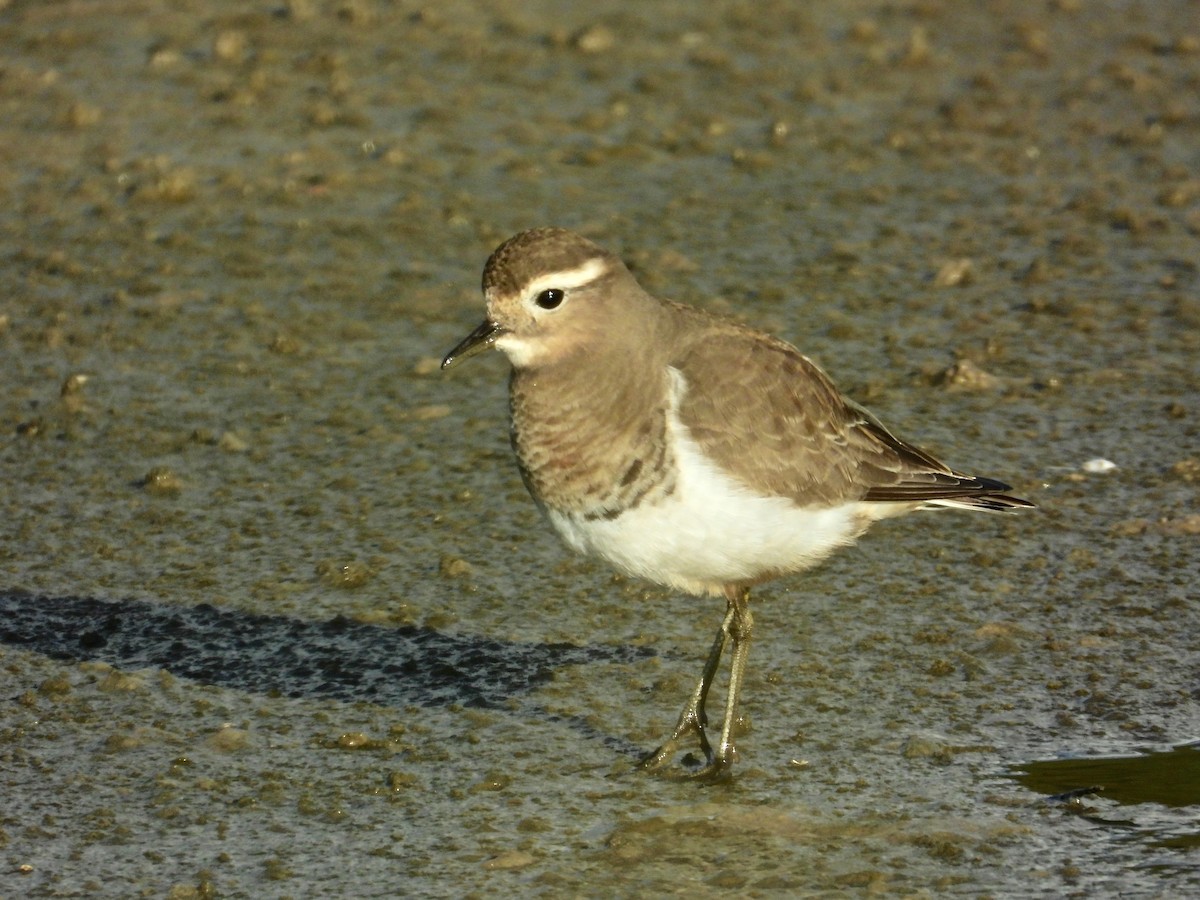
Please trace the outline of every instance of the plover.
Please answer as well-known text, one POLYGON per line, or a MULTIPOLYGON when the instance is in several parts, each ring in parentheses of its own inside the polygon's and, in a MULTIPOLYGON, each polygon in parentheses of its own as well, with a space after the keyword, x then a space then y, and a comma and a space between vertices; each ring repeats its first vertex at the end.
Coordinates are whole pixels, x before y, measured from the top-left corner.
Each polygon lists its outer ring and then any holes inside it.
POLYGON ((510 385, 511 439, 524 482, 559 534, 572 549, 601 557, 623 572, 694 595, 724 596, 727 608, 700 678, 668 740, 641 761, 644 767, 708 780, 724 776, 736 758, 733 735, 752 625, 748 593, 755 584, 809 568, 860 536, 874 521, 919 509, 943 507, 1000 512, 1032 507, 999 481, 959 473, 888 431, 870 412, 843 396, 823 371, 791 345, 762 332, 647 293, 617 256, 568 229, 544 228, 522 232, 501 244, 487 260, 481 281, 488 311, 485 321, 444 357, 443 369, 494 345, 512 362, 510 385), (727 641, 732 647, 725 716, 715 750, 707 737, 706 700, 727 641), (706 761, 699 766, 671 765, 689 738, 697 738, 706 761))

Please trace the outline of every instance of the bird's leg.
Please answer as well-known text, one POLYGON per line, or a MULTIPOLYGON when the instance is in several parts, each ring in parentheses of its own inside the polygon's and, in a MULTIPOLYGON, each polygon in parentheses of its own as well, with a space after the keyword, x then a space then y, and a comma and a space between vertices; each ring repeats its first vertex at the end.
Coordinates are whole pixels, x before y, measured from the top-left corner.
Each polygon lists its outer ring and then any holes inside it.
POLYGON ((732 656, 725 714, 720 742, 714 759, 710 756, 709 764, 705 768, 709 777, 717 777, 729 770, 736 756, 732 738, 737 719, 738 704, 748 655, 749 643, 753 627, 753 619, 749 606, 749 588, 740 586, 726 586, 725 590, 730 612, 726 618, 728 634, 732 644, 732 656))
POLYGON ((710 688, 720 662, 734 610, 732 605, 727 605, 726 614, 718 630, 698 684, 684 708, 671 737, 641 761, 642 768, 652 771, 661 767, 672 758, 682 741, 691 734, 697 734, 708 764, 713 760, 713 752, 705 732, 707 721, 705 705, 710 688))

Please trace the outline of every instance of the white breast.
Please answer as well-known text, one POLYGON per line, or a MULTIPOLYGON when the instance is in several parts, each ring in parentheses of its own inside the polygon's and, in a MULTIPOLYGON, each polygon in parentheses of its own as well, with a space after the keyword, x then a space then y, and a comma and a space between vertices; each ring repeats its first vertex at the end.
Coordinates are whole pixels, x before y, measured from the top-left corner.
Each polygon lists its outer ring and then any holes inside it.
POLYGON ((695 594, 720 593, 725 583, 747 583, 813 566, 838 547, 853 541, 878 514, 875 505, 855 502, 827 509, 801 508, 785 498, 756 495, 707 459, 674 412, 687 386, 681 374, 671 368, 674 402, 669 414, 667 433, 679 469, 675 492, 654 503, 644 503, 611 520, 590 520, 550 510, 550 521, 573 549, 602 557, 625 572, 695 594))

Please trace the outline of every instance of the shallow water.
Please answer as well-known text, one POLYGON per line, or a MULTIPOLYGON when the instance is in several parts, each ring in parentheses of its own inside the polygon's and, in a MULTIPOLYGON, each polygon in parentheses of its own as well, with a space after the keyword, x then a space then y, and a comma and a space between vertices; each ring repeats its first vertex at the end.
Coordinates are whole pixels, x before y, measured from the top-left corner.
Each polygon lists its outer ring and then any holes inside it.
POLYGON ((0 14, 0 356, 4 361, 0 414, 0 744, 2 892, 31 896, 648 895, 1185 895, 1200 888, 1194 802, 1163 802, 1164 766, 1128 763, 1119 772, 1132 801, 1102 792, 1081 759, 1163 760, 1199 736, 1197 619, 1200 351, 1200 37, 1191 3, 795 4, 397 4, 295 0, 273 7, 226 3, 7 3, 0 14), (578 228, 625 255, 650 290, 732 314, 793 340, 896 430, 965 470, 1008 480, 1041 510, 1018 518, 929 513, 886 524, 806 577, 759 587, 737 778, 709 788, 641 777, 631 764, 670 730, 719 620, 720 607, 625 580, 562 549, 525 494, 507 448, 504 361, 494 354, 442 375, 436 360, 482 317, 477 273, 494 244, 520 228, 553 223, 578 228), (1107 474, 1082 469, 1095 457, 1117 463, 1107 474))

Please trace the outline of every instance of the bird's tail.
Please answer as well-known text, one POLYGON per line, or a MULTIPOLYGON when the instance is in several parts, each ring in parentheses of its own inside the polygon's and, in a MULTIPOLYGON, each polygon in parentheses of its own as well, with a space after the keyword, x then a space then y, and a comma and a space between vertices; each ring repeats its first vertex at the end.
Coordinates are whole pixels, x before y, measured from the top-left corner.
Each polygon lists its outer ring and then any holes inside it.
POLYGON ((922 508, 953 508, 999 512, 1036 508, 1034 503, 1004 493, 1011 486, 994 479, 967 475, 947 470, 941 472, 910 473, 909 479, 900 483, 869 489, 864 499, 874 501, 916 503, 922 508))
POLYGON ((927 500, 923 505, 927 508, 953 508, 994 512, 1010 512, 1015 510, 1036 508, 1035 504, 1020 498, 1000 493, 971 496, 966 496, 939 498, 927 500))

